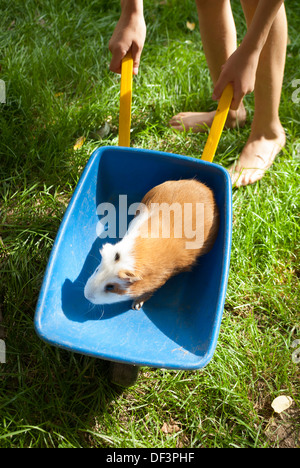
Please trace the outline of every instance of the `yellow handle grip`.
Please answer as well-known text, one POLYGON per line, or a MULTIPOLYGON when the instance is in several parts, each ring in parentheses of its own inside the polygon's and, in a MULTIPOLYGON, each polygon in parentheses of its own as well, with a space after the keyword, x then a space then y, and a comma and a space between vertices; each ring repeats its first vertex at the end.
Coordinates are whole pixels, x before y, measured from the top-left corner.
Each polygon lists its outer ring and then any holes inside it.
POLYGON ((132 87, 133 64, 133 60, 130 52, 129 51, 122 61, 121 74, 120 100, 119 123, 119 135, 118 146, 130 147, 130 138, 131 116, 132 87))
POLYGON ((231 103, 233 96, 233 88, 231 84, 228 84, 224 90, 220 99, 216 113, 209 133, 207 141, 205 145, 201 159, 207 161, 212 162, 223 130, 231 103))

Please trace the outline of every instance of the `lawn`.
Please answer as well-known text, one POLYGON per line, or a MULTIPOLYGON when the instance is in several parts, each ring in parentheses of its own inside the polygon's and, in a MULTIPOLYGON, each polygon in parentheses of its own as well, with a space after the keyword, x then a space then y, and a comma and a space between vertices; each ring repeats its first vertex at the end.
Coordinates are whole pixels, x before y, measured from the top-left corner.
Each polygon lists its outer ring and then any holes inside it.
MULTIPOLYGON (((35 333, 33 323, 36 303, 52 245, 67 205, 90 155, 96 147, 118 145, 118 115, 120 78, 109 71, 110 55, 107 44, 119 15, 119 1, 89 0, 28 0, 0 1, 0 79, 5 82, 6 102, 0 104, 0 211, 0 343, 6 347, 6 363, 0 364, 0 447, 72 447, 125 448, 300 447, 300 365, 294 345, 300 337, 299 302, 299 230, 300 192, 299 188, 300 110, 298 91, 300 81, 300 7, 296 2, 286 1, 289 26, 289 41, 280 112, 281 120, 287 134, 287 145, 263 179, 254 185, 233 190, 233 234, 230 272, 224 313, 217 347, 212 361, 203 370, 186 372, 142 367, 137 385, 124 389, 109 384, 105 362, 56 348, 42 342, 35 333), (291 396, 293 404, 286 412, 277 415, 270 406, 274 398, 281 395, 291 396)), ((156 149, 200 158, 207 136, 202 134, 175 133, 166 124, 174 114, 184 110, 215 109, 215 103, 211 99, 212 87, 201 43, 194 1, 162 1, 145 0, 145 14, 148 30, 139 75, 134 78, 131 143, 133 147, 156 149), (197 24, 194 30, 187 28, 187 22, 197 24)), ((236 159, 248 137, 253 108, 253 95, 245 98, 248 120, 246 127, 223 131, 215 161, 225 167, 236 159)), ((246 31, 239 1, 232 1, 240 41, 246 31)))

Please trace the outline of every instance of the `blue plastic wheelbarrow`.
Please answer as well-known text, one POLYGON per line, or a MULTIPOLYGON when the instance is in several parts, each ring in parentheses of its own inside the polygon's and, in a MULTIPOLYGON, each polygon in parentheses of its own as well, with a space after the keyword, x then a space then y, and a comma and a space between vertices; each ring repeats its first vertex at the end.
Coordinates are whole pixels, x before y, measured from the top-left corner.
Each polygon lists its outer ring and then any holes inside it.
MULTIPOLYGON (((103 147, 94 151, 85 168, 64 216, 51 253, 38 301, 35 317, 35 327, 39 336, 50 344, 115 363, 115 383, 124 383, 129 374, 129 381, 139 366, 146 366, 173 369, 199 369, 206 365, 212 357, 216 346, 224 307, 230 260, 232 221, 231 182, 228 172, 217 164, 181 155, 126 147, 103 147), (100 248, 106 242, 117 242, 119 238, 99 238, 99 225, 101 218, 96 208, 102 203, 111 203, 116 207, 116 220, 130 204, 141 201, 146 192, 156 185, 168 180, 183 179, 196 178, 213 189, 220 213, 220 226, 218 236, 213 248, 209 253, 199 259, 197 266, 190 272, 181 274, 171 279, 147 301, 141 310, 132 310, 130 301, 109 305, 93 305, 86 300, 83 290, 87 280, 101 261, 100 248), (126 195, 127 207, 120 205, 120 195, 126 195), (127 377, 120 379, 120 370, 127 369, 127 377)), ((221 133, 233 94, 224 92, 202 156, 212 158, 218 141, 216 135, 221 133)))

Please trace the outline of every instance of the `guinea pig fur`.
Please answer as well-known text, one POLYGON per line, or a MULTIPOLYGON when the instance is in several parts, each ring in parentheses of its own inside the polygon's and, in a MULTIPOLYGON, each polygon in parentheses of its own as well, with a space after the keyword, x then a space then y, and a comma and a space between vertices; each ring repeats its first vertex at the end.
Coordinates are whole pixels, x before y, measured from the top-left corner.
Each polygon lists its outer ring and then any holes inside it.
POLYGON ((109 304, 133 298, 133 308, 139 309, 147 299, 171 277, 183 271, 188 271, 196 262, 198 257, 206 253, 212 248, 217 236, 219 225, 219 214, 212 190, 197 180, 192 180, 167 181, 151 189, 143 198, 135 216, 122 240, 115 244, 105 244, 101 250, 102 259, 99 266, 88 280, 84 289, 85 297, 94 304, 109 304), (198 235, 201 230, 202 236, 198 235))

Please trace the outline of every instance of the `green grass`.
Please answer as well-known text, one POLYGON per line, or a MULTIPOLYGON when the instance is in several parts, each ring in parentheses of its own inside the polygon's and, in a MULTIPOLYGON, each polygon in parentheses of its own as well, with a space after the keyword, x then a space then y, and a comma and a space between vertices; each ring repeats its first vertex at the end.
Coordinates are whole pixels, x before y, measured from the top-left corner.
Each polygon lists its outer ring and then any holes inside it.
MULTIPOLYGON (((0 78, 6 82, 7 104, 0 104, 0 201, 0 313, 3 317, 0 339, 5 334, 7 364, 0 364, 0 447, 231 447, 256 447, 299 446, 300 416, 299 365, 292 361, 293 341, 300 338, 299 309, 299 194, 300 103, 292 102, 292 81, 299 78, 300 61, 299 48, 300 8, 293 2, 286 1, 290 36, 280 112, 282 123, 287 133, 287 146, 260 183, 233 191, 234 224, 230 274, 224 313, 218 344, 212 361, 202 371, 190 372, 143 368, 136 386, 123 390, 108 384, 106 363, 88 357, 57 349, 42 342, 34 332, 33 321, 37 298, 53 242, 64 212, 89 156, 95 148, 105 145, 117 145, 119 77, 109 72, 110 56, 107 45, 119 15, 119 2, 56 0, 41 2, 34 0, 7 2, 0 1, 0 78), (284 416, 273 414, 271 400, 282 394, 290 395, 295 402, 284 416), (107 120, 112 130, 103 140, 97 138, 97 132, 107 120), (86 137, 83 147, 76 151, 72 148, 80 136, 86 137)), ((193 33, 186 28, 186 20, 197 23, 196 8, 192 0, 144 2, 148 31, 139 75, 134 80, 132 119, 132 146, 200 157, 207 135, 176 134, 165 125, 177 111, 215 108, 211 96, 212 88, 197 26, 193 33)), ((227 167, 236 158, 250 134, 248 124, 244 129, 224 130, 215 161, 227 167)), ((239 2, 233 1, 240 39, 246 31, 239 2)), ((253 98, 249 95, 245 101, 250 123, 253 113, 253 98)))

